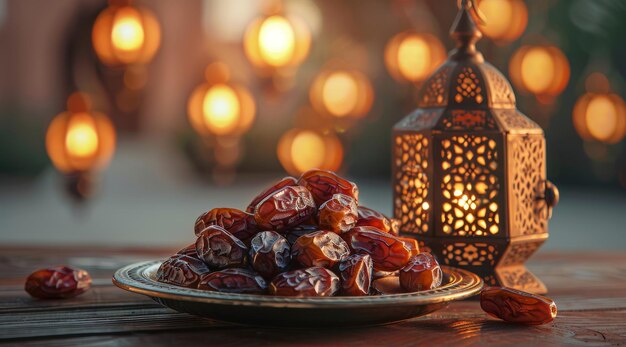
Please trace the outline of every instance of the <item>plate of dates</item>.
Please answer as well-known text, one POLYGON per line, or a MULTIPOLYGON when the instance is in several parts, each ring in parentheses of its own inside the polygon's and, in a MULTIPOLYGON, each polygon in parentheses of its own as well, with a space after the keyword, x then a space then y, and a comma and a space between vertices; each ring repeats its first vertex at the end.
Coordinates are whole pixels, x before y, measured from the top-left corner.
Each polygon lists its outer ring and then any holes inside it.
POLYGON ((464 299, 478 294, 483 286, 482 279, 469 271, 439 265, 436 257, 427 252, 420 252, 419 244, 415 239, 398 235, 398 221, 359 204, 357 185, 332 172, 311 169, 298 178, 286 177, 256 195, 244 210, 226 207, 214 208, 199 216, 194 225, 195 241, 163 261, 151 261, 132 264, 118 270, 113 277, 113 283, 122 289, 148 296, 160 304, 178 311, 226 322, 251 325, 304 327, 317 326, 358 326, 390 323, 428 314, 444 307, 452 301, 464 299))

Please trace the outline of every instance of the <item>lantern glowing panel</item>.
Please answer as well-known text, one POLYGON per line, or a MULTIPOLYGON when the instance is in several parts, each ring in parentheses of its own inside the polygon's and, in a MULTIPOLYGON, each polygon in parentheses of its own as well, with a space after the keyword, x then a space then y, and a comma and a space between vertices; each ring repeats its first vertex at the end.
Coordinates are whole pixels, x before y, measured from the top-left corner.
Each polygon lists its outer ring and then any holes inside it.
POLYGON ((104 64, 112 66, 149 62, 158 50, 160 43, 160 25, 150 10, 129 5, 116 5, 112 4, 100 13, 95 22, 92 31, 92 41, 94 49, 98 57, 104 64))
POLYGON ((497 42, 506 43, 516 40, 522 35, 526 28, 528 20, 528 10, 524 0, 480 0, 478 3, 478 8, 484 17, 484 23, 478 24, 483 34, 497 42))
POLYGON ((475 43, 481 36, 471 13, 471 2, 464 0, 450 32, 457 45, 442 66, 426 79, 418 95, 418 108, 395 125, 393 132, 393 191, 394 217, 401 221, 401 235, 417 238, 421 248, 434 253, 444 265, 465 268, 480 275, 487 285, 500 285, 537 293, 547 291, 542 282, 526 269, 524 263, 548 238, 547 222, 558 199, 558 191, 546 178, 546 157, 544 132, 538 125, 517 110, 515 96, 507 79, 476 50, 475 43))
POLYGON ((48 128, 46 135, 46 148, 49 156, 55 167, 62 172, 69 173, 91 172, 102 168, 107 165, 113 154, 115 147, 115 131, 113 125, 105 115, 88 110, 77 112, 70 110, 55 117, 48 128))
POLYGON ((512 56, 509 66, 509 70, 512 82, 516 87, 525 92, 533 94, 539 98, 550 98, 558 96, 564 89, 569 81, 570 71, 569 62, 559 48, 552 46, 522 46, 512 56))
POLYGON ((445 49, 442 44, 435 36, 427 34, 420 34, 409 32, 405 32, 395 35, 387 44, 385 50, 385 62, 388 70, 394 79, 400 81, 421 82, 427 77, 445 60, 446 54, 445 49))
POLYGON ((250 128, 254 120, 256 108, 254 101, 248 90, 236 84, 228 83, 229 73, 220 62, 220 66, 213 64, 207 68, 207 80, 211 81, 198 86, 193 92, 188 102, 188 114, 191 125, 200 135, 235 135, 244 133, 250 128))
POLYGON ((314 109, 318 112, 340 118, 347 117, 359 118, 367 114, 371 108, 373 102, 374 94, 370 81, 365 75, 358 71, 337 69, 322 72, 314 81, 310 90, 309 96, 314 109))
POLYGON ((290 174, 296 176, 308 170, 316 168, 335 171, 340 168, 343 160, 343 148, 340 141, 335 135, 329 134, 323 134, 315 130, 301 129, 292 129, 284 134, 279 141, 277 151, 278 159, 286 171, 290 174))
POLYGON ((246 55, 252 64, 259 68, 280 68, 290 66, 298 66, 308 55, 311 42, 311 35, 310 30, 304 22, 297 17, 293 16, 272 15, 266 17, 258 18, 249 25, 244 36, 244 48, 246 55))

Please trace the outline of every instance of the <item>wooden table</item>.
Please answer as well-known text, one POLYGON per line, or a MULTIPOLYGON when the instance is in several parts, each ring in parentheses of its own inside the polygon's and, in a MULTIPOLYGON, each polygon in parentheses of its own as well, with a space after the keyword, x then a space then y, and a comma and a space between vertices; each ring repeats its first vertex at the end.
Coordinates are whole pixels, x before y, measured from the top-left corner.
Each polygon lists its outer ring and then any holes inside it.
POLYGON ((41 346, 62 346, 77 345, 86 346, 175 345, 179 346, 206 345, 224 346, 253 344, 344 345, 382 345, 397 346, 427 344, 460 345, 466 346, 499 345, 589 344, 594 346, 626 344, 626 253, 542 253, 533 258, 528 267, 547 284, 559 310, 558 316, 552 324, 530 327, 509 324, 492 319, 482 312, 476 300, 453 303, 447 308, 427 316, 390 325, 353 329, 322 330, 318 329, 291 330, 236 326, 207 320, 176 312, 160 306, 148 298, 121 290, 111 285, 111 276, 116 269, 131 262, 162 258, 177 250, 169 249, 96 249, 72 248, 60 249, 0 247, 0 345, 41 346), (94 286, 90 291, 75 299, 46 301, 31 299, 23 290, 24 279, 32 270, 56 264, 68 264, 88 270, 94 279, 94 286))

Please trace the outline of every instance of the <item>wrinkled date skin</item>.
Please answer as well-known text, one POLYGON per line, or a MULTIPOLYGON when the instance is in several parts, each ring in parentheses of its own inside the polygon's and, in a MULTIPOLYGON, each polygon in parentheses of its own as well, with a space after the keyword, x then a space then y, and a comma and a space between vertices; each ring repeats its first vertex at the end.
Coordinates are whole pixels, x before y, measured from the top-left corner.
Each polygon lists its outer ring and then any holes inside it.
POLYGON ((298 185, 306 187, 312 194, 317 206, 332 198, 333 194, 343 194, 351 197, 358 201, 358 187, 354 183, 344 179, 335 174, 334 172, 314 169, 306 172, 302 174, 298 181, 298 185))
POLYGON ((197 236, 206 228, 213 225, 221 227, 232 234, 239 239, 243 241, 249 240, 257 232, 256 223, 253 215, 234 208, 214 208, 197 218, 194 229, 196 236, 197 236))
POLYGON ((184 255, 174 255, 161 264, 156 274, 157 281, 185 287, 196 287, 202 275, 210 273, 210 270, 206 264, 197 258, 184 255))
POLYGON ((285 236, 292 247, 294 243, 295 243, 300 236, 312 233, 320 230, 319 229, 318 227, 314 225, 307 225, 303 224, 296 227, 289 229, 285 234, 285 236))
POLYGON ((204 261, 208 266, 214 269, 221 269, 229 267, 241 267, 246 265, 246 260, 248 249, 244 243, 223 228, 216 226, 209 226, 200 233, 196 241, 196 250, 198 257, 204 261))
POLYGON ((89 274, 85 271, 80 269, 76 269, 66 266, 58 266, 51 268, 41 269, 34 272, 27 278, 25 285, 25 291, 29 293, 32 297, 43 299, 62 299, 75 297, 85 292, 90 288, 92 280, 89 274))
POLYGON ((290 246, 287 240, 279 234, 273 231, 264 231, 257 234, 251 241, 249 256, 249 260, 250 264, 254 269, 258 273, 265 278, 270 279, 277 275, 277 274, 286 270, 291 260, 290 246))
POLYGON ((250 203, 246 209, 246 212, 253 214, 255 211, 257 205, 268 196, 285 187, 290 186, 297 186, 297 181, 294 177, 288 176, 279 181, 256 196, 250 203))
POLYGON ((364 296, 369 295, 373 271, 373 264, 371 258, 368 254, 355 254, 350 256, 344 261, 339 264, 339 271, 342 285, 341 294, 349 296, 364 296))
POLYGON ((381 213, 372 209, 362 206, 358 206, 358 219, 355 226, 370 226, 378 229, 385 232, 390 232, 391 228, 391 224, 390 219, 381 213))
POLYGON ((176 254, 180 255, 184 255, 197 258, 198 257, 197 255, 195 243, 193 243, 182 249, 177 252, 176 254))
POLYGON ((330 268, 334 266, 338 263, 346 259, 350 254, 350 249, 344 240, 334 232, 322 230, 317 232, 301 236, 294 244, 292 248, 292 257, 301 265, 305 267, 311 267, 316 266, 330 268))
POLYGON ((405 244, 405 245, 410 251, 410 253, 411 257, 415 256, 419 254, 420 254, 419 245, 418 241, 415 239, 408 237, 396 237, 401 241, 405 244))
POLYGON ((342 234, 342 238, 347 242, 351 250, 355 253, 359 253, 363 252, 370 255, 374 264, 375 270, 390 271, 394 271, 403 268, 407 263, 411 255, 410 249, 400 240, 394 236, 372 227, 356 227, 347 233, 342 234))
POLYGON ((262 277, 250 270, 239 268, 231 268, 203 275, 198 285, 198 289, 231 293, 262 294, 266 292, 267 287, 267 283, 262 277))
POLYGON ((310 267, 310 268, 295 270, 284 272, 276 276, 270 284, 269 289, 270 294, 281 296, 308 297, 315 296, 332 296, 338 291, 340 282, 339 277, 329 270, 321 267, 310 267))
POLYGON ((334 194, 331 199, 323 203, 319 208, 317 216, 318 225, 320 229, 333 231, 338 234, 344 233, 353 228, 357 221, 357 203, 355 199, 349 196, 342 194, 334 194))
POLYGON ((557 316, 557 308, 555 303, 550 299, 546 297, 503 287, 488 287, 482 290, 480 300, 481 308, 491 316, 510 322, 531 325, 539 325, 551 322, 557 316))
POLYGON ((433 289, 441 285, 443 277, 442 271, 436 259, 429 253, 422 253, 411 258, 408 263, 399 273, 400 284, 403 289, 408 292, 413 292, 433 289))
POLYGON ((278 232, 282 232, 290 228, 298 225, 311 218, 317 209, 310 192, 305 188, 301 186, 288 186, 277 191, 267 197, 257 205, 254 216, 258 227, 267 230, 273 230, 278 232))

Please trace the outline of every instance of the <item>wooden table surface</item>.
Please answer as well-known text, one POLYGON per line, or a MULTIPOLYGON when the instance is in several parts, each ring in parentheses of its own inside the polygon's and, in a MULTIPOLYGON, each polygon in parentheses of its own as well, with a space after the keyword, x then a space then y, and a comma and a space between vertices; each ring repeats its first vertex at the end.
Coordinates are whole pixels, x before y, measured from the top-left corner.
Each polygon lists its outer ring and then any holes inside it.
POLYGON ((190 346, 197 345, 236 346, 253 344, 280 345, 292 344, 301 345, 380 345, 399 346, 425 344, 473 346, 496 345, 590 345, 597 346, 626 344, 626 252, 603 253, 599 252, 540 253, 531 259, 528 267, 545 282, 550 291, 549 295, 558 304, 558 317, 550 324, 531 327, 508 324, 490 318, 480 310, 479 303, 474 300, 453 303, 448 307, 427 316, 389 325, 363 328, 337 329, 289 329, 246 327, 231 325, 198 318, 162 307, 146 297, 124 291, 112 285, 111 278, 114 271, 121 266, 137 261, 162 258, 176 251, 172 249, 138 249, 32 248, 0 247, 0 345, 41 346, 103 346, 164 345, 190 346), (67 300, 34 300, 23 291, 24 278, 38 268, 67 263, 88 270, 94 279, 94 287, 82 296, 67 300))

